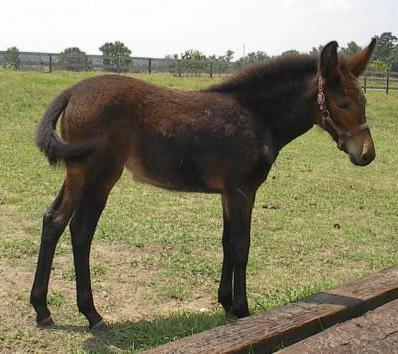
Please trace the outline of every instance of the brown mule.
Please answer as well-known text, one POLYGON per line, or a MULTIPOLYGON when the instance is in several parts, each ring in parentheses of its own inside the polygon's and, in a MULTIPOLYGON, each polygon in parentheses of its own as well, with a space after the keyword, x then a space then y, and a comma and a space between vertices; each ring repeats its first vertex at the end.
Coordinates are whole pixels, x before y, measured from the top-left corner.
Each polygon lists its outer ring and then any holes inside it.
POLYGON ((54 100, 46 112, 39 126, 36 145, 47 155, 51 165, 63 160, 66 167, 66 177, 59 194, 44 216, 40 250, 36 273, 31 295, 31 302, 37 313, 37 323, 42 326, 53 324, 46 301, 50 272, 56 244, 70 220, 76 276, 78 309, 87 317, 91 329, 105 325, 95 308, 91 288, 89 262, 90 247, 97 223, 104 208, 110 191, 121 175, 124 167, 128 168, 138 180, 172 190, 200 192, 221 194, 224 226, 222 241, 224 255, 218 299, 226 311, 240 317, 249 315, 246 291, 246 268, 249 251, 251 215, 257 189, 264 181, 281 148, 316 124, 326 129, 356 165, 366 165, 374 159, 375 153, 370 132, 365 122, 365 99, 357 78, 365 69, 375 46, 374 39, 368 47, 350 59, 339 58, 337 54, 337 42, 330 42, 323 50, 319 58, 304 56, 279 59, 268 64, 261 64, 244 70, 223 83, 200 92, 184 92, 156 86, 130 77, 109 75, 88 79, 67 90, 54 100), (61 114, 61 139, 55 132, 55 126, 61 114))

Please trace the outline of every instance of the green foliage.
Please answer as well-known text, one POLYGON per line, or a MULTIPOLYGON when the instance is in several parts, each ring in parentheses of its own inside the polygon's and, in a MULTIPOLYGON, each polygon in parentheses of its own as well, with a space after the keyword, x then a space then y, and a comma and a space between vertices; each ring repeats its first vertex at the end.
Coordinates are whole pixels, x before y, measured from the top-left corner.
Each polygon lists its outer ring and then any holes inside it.
POLYGON ((70 71, 81 71, 86 69, 86 53, 80 50, 79 48, 75 47, 69 47, 71 48, 67 48, 62 52, 60 54, 59 63, 63 68, 64 69, 70 71))
POLYGON ((395 72, 398 72, 398 43, 393 50, 391 52, 389 60, 391 65, 391 70, 395 72))
POLYGON ((206 55, 198 50, 190 49, 181 54, 181 60, 178 65, 179 65, 179 69, 183 70, 184 72, 193 73, 202 73, 208 71, 208 66, 209 64, 207 60, 206 55))
POLYGON ((13 69, 15 70, 19 68, 19 58, 18 60, 19 54, 19 50, 17 47, 13 46, 13 47, 8 48, 5 54, 4 59, 5 61, 4 68, 9 69, 13 69))
POLYGON ((377 42, 374 57, 377 61, 378 64, 384 68, 384 71, 392 70, 393 71, 398 71, 398 38, 390 32, 384 32, 379 36, 375 36, 377 42), (379 61, 384 63, 386 65, 382 66, 379 62, 379 61))
POLYGON ((199 61, 204 60, 206 59, 206 55, 198 50, 190 49, 188 50, 187 50, 183 53, 181 53, 181 59, 187 61, 199 61))
POLYGON ((315 56, 319 56, 322 51, 324 46, 322 45, 317 46, 319 47, 313 47, 309 53, 309 55, 315 56))
POLYGON ((296 56, 300 55, 300 52, 296 50, 286 50, 288 51, 284 51, 281 55, 282 56, 296 56))
POLYGON ((375 71, 386 72, 391 70, 391 65, 385 62, 380 59, 374 59, 371 63, 368 68, 369 71, 375 71))
POLYGON ((391 34, 393 33, 390 32, 384 32, 379 36, 375 36, 377 42, 374 55, 375 58, 378 59, 388 62, 391 54, 392 54, 392 51, 396 45, 397 39, 397 37, 391 34))
POLYGON ((347 44, 347 47, 345 47, 341 48, 341 54, 343 54, 345 56, 350 57, 361 51, 362 49, 356 42, 352 41, 347 44))
POLYGON ((270 60, 270 57, 263 51, 259 51, 255 52, 252 52, 248 53, 245 57, 241 57, 239 60, 239 62, 244 63, 252 63, 257 62, 266 61, 270 60))
POLYGON ((132 51, 127 47, 120 41, 113 42, 107 42, 98 49, 103 53, 104 58, 103 59, 103 63, 106 71, 116 71, 117 69, 121 70, 124 69, 131 64, 131 60, 130 56, 132 51))
POLYGON ((234 54, 235 53, 231 50, 227 50, 227 51, 224 56, 219 56, 218 59, 222 61, 231 62, 233 58, 234 54))

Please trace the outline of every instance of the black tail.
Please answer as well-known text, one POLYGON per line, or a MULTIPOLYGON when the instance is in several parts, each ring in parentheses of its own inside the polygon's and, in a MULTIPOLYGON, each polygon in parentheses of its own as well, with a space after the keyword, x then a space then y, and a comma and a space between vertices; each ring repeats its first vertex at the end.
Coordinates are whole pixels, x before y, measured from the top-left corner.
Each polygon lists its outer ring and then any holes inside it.
POLYGON ((36 144, 41 151, 46 155, 50 164, 55 165, 61 161, 80 160, 90 154, 96 146, 93 142, 75 143, 68 143, 64 141, 57 135, 55 130, 58 119, 68 104, 71 94, 69 91, 65 91, 52 102, 46 111, 38 127, 36 139, 36 144))

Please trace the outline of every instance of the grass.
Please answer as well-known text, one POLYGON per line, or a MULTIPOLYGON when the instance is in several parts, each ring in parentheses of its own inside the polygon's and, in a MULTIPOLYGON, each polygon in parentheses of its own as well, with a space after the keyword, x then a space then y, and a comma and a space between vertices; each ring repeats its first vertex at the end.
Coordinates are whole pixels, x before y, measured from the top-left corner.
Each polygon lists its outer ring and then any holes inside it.
MULTIPOLYGON (((74 273, 68 232, 64 235, 57 250, 50 287, 49 303, 58 327, 50 331, 38 330, 34 324, 34 312, 27 303, 37 255, 42 214, 55 197, 63 178, 64 171, 50 169, 33 144, 35 127, 48 103, 62 90, 92 73, 58 73, 49 74, 0 71, 0 352, 136 352, 225 323, 226 319, 216 302, 221 260, 221 208, 218 196, 169 192, 132 182, 129 174, 125 173, 113 190, 96 232, 92 253, 92 272, 94 295, 98 309, 111 326, 110 331, 98 338, 87 331, 85 319, 77 313, 74 286, 74 273)), ((249 301, 252 312, 261 312, 358 278, 398 263, 398 194, 397 177, 398 94, 394 93, 367 92, 368 113, 377 151, 376 161, 366 168, 354 167, 324 132, 316 128, 293 142, 282 151, 266 182, 259 191, 253 216, 252 244, 248 270, 248 285, 249 301)), ((157 74, 141 78, 158 84, 188 90, 199 89, 216 81, 206 78, 180 78, 157 74)))

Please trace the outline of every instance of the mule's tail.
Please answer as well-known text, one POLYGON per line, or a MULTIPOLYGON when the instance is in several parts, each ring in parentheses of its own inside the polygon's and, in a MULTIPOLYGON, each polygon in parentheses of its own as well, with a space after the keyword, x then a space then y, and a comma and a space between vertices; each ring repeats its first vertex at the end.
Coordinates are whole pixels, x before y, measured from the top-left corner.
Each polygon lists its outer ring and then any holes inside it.
POLYGON ((95 148, 97 144, 93 142, 71 143, 66 142, 59 137, 55 131, 57 122, 61 114, 67 106, 71 96, 70 91, 65 91, 52 102, 46 111, 38 127, 36 139, 36 145, 47 157, 50 164, 55 165, 62 161, 78 161, 83 159, 89 155, 95 148))

